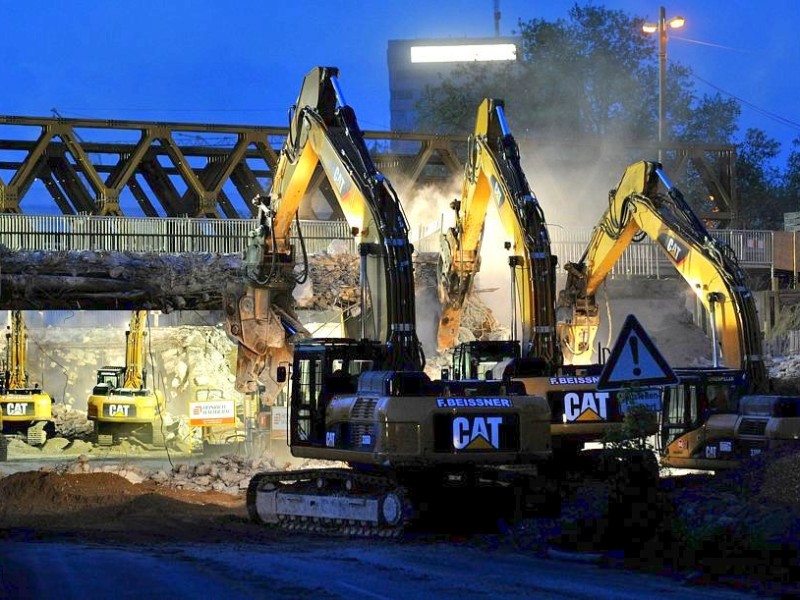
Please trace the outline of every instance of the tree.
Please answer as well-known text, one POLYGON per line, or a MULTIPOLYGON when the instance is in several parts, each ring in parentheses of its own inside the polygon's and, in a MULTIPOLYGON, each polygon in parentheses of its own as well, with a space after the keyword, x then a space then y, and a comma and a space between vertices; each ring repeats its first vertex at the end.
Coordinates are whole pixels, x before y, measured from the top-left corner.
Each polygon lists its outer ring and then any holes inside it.
POLYGON ((792 141, 792 149, 787 160, 787 164, 783 179, 784 204, 787 212, 793 212, 800 211, 800 136, 792 141))
MULTIPOLYGON (((475 110, 485 96, 505 99, 512 131, 521 143, 526 137, 534 143, 527 154, 543 170, 553 173, 574 172, 576 164, 591 165, 589 177, 563 194, 593 193, 616 183, 607 174, 620 172, 631 161, 656 158, 653 153, 636 149, 636 144, 653 144, 658 138, 658 69, 657 36, 648 36, 642 30, 644 19, 598 6, 576 4, 569 10, 567 18, 550 22, 540 19, 518 22, 521 50, 518 62, 501 69, 475 63, 461 68, 437 86, 427 90, 417 108, 422 129, 443 133, 466 133, 472 130, 475 110)), ((667 117, 666 139, 694 143, 729 143, 738 126, 739 103, 716 96, 697 96, 690 68, 673 61, 668 64, 666 99, 667 117)), ((700 174, 690 170, 676 184, 683 190, 688 202, 702 215, 710 208, 708 190, 700 174)))
POLYGON ((737 187, 740 199, 740 226, 750 229, 782 229, 782 217, 784 210, 782 199, 784 195, 781 186, 781 177, 777 168, 771 164, 780 152, 780 143, 766 135, 764 131, 752 128, 747 130, 743 141, 738 149, 736 166, 737 172, 737 187))
MULTIPOLYGON (((641 32, 644 19, 598 6, 576 4, 569 10, 567 18, 550 22, 540 19, 519 22, 521 53, 518 63, 499 71, 485 66, 470 65, 460 69, 439 86, 427 90, 418 106, 421 129, 460 134, 470 130, 476 106, 487 96, 503 98, 514 117, 515 131, 542 139, 651 142, 657 138, 658 74, 656 39, 641 32)), ((697 99, 689 69, 677 63, 669 63, 667 99, 669 139, 699 141, 704 132, 711 134, 717 142, 726 141, 734 130, 739 108, 735 101, 725 101, 718 97, 697 99)))

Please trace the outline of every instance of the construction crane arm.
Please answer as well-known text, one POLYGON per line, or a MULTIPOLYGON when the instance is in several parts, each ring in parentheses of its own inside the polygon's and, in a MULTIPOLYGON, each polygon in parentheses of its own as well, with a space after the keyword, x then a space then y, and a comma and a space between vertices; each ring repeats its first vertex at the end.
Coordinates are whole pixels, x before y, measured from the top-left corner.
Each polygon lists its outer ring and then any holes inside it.
POLYGON ((478 108, 475 130, 469 141, 469 149, 461 197, 451 205, 456 213, 455 225, 442 236, 441 259, 439 265, 439 291, 442 308, 437 339, 440 350, 455 346, 466 300, 480 266, 480 252, 488 206, 492 200, 496 206, 512 253, 509 259, 514 278, 515 304, 519 309, 522 348, 525 354, 541 357, 553 365, 561 362, 555 335, 555 272, 556 258, 551 254, 550 241, 542 209, 530 187, 521 166, 518 146, 507 125, 503 100, 486 98, 478 108))
POLYGON ((592 362, 593 341, 599 322, 595 293, 627 247, 639 238, 646 236, 660 247, 710 314, 715 363, 719 359, 718 350, 727 367, 745 370, 753 389, 761 389, 768 384, 754 299, 745 282, 744 274, 731 248, 710 235, 705 226, 691 210, 679 190, 670 183, 659 163, 642 161, 629 165, 616 189, 612 190, 609 197, 609 207, 594 230, 593 235, 581 260, 567 265, 568 277, 565 289, 560 292, 558 310, 558 332, 566 359, 574 364, 588 364, 592 362), (659 192, 660 183, 667 193, 659 192))
POLYGON ((278 352, 286 353, 292 334, 308 335, 293 315, 291 292, 298 280, 295 271, 295 250, 290 239, 291 228, 318 164, 330 184, 357 243, 361 257, 362 315, 359 336, 387 343, 392 366, 398 370, 422 368, 424 360, 416 332, 412 253, 408 238, 408 225, 396 194, 388 181, 376 168, 367 148, 353 110, 345 101, 338 83, 338 69, 318 66, 306 76, 291 120, 289 134, 282 149, 268 197, 259 200, 259 228, 252 234, 247 254, 246 286, 226 295, 227 333, 238 344, 237 387, 248 392, 255 382, 267 377, 272 355, 278 352))

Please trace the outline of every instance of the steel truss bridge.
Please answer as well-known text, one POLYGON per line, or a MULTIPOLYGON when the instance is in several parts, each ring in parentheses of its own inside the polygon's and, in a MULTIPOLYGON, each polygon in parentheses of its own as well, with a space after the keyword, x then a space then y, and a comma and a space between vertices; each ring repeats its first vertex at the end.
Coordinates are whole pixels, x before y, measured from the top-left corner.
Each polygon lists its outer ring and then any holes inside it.
MULTIPOLYGON (((288 129, 284 127, 8 116, 0 116, 0 213, 27 214, 23 206, 45 202, 48 210, 38 210, 38 214, 167 217, 242 219, 256 216, 252 198, 267 193, 288 129)), ((382 131, 363 132, 379 169, 391 178, 402 198, 426 185, 447 183, 462 178, 468 137, 382 131)), ((712 200, 707 211, 699 216, 723 229, 729 227, 738 213, 735 186, 735 148, 728 145, 692 145, 662 144, 666 170, 677 184, 687 178, 699 183, 704 200, 712 200)), ((536 150, 549 160, 561 160, 574 173, 577 165, 592 164, 608 150, 602 142, 574 144, 536 140, 536 150)), ((324 202, 302 207, 300 217, 336 219, 342 216, 328 183, 319 169, 310 187, 324 202)), ((619 155, 618 172, 628 163, 658 154, 659 146, 632 145, 619 155)))

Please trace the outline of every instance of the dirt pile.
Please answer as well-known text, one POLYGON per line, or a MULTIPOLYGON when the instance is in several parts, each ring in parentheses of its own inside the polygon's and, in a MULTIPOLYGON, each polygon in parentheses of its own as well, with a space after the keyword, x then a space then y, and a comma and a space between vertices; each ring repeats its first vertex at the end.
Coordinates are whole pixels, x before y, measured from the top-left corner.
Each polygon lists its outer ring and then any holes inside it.
POLYGON ((106 542, 150 543, 160 541, 225 541, 234 536, 238 539, 256 538, 270 533, 253 526, 248 522, 243 498, 211 491, 202 493, 160 486, 151 480, 135 485, 123 477, 112 473, 60 474, 49 472, 21 472, 0 479, 0 533, 12 537, 65 537, 106 542))

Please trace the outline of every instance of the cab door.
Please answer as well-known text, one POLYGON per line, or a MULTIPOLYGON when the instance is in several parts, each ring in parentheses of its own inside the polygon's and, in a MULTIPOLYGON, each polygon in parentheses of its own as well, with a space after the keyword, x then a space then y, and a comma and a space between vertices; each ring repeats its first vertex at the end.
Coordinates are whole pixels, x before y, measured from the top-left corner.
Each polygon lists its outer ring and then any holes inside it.
POLYGON ((310 354, 295 360, 291 383, 291 411, 290 415, 291 445, 304 445, 313 446, 324 445, 324 420, 321 413, 321 405, 323 356, 319 354, 310 354))

